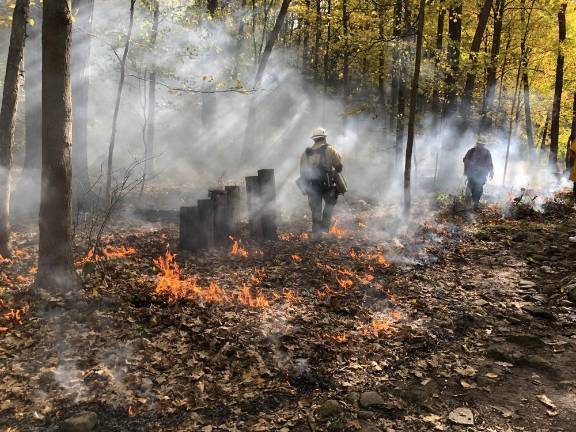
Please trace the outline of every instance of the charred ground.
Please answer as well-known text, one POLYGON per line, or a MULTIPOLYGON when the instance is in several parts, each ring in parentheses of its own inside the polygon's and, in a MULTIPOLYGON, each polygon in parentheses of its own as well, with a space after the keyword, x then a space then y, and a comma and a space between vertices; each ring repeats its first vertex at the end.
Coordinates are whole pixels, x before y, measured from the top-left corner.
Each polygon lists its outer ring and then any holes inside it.
POLYGON ((283 226, 279 241, 260 245, 238 244, 234 255, 231 248, 191 255, 178 252, 176 226, 116 226, 102 258, 89 257, 86 250, 78 251, 78 266, 86 285, 80 297, 44 299, 41 310, 26 296, 35 271, 36 235, 19 232, 15 258, 0 263, 2 274, 0 425, 7 430, 58 430, 66 419, 84 410, 97 413, 99 430, 211 430, 378 431, 465 430, 448 419, 455 408, 466 407, 473 411, 476 430, 571 430, 575 420, 576 314, 568 296, 576 247, 567 240, 576 230, 576 221, 569 199, 559 196, 541 214, 517 207, 512 218, 502 218, 503 209, 492 205, 475 218, 446 208, 433 220, 376 238, 377 227, 394 224, 380 209, 367 206, 345 211, 332 238, 317 242, 309 240, 298 223, 283 226), (184 294, 174 295, 158 289, 164 277, 164 287, 184 294), (177 256, 171 262, 167 244, 177 256))

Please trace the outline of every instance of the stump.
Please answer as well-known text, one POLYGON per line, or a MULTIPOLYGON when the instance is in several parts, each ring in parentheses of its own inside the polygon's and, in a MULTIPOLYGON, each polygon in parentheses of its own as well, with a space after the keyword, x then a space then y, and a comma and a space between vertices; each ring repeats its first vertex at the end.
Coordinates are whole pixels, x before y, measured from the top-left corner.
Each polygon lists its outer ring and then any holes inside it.
POLYGON ((214 244, 217 246, 225 246, 228 242, 228 232, 227 219, 228 221, 227 212, 227 196, 225 190, 212 190, 208 192, 213 204, 214 214, 214 244))
POLYGON ((240 186, 227 186, 225 187, 227 202, 227 234, 237 239, 239 235, 240 217, 241 197, 240 186))
POLYGON ((252 239, 258 241, 263 238, 263 234, 260 213, 261 209, 260 192, 260 186, 258 177, 255 176, 245 177, 246 184, 247 202, 250 234, 252 239))
POLYGON ((214 242, 214 212, 213 201, 210 199, 198 200, 198 235, 200 248, 209 248, 213 246, 214 242))
POLYGON ((275 179, 274 170, 269 169, 258 170, 258 180, 260 192, 261 206, 261 221, 263 238, 266 240, 277 240, 277 225, 276 196, 275 179))
POLYGON ((198 230, 198 207, 181 207, 180 212, 180 232, 179 245, 180 249, 190 251, 198 248, 198 238, 197 234, 198 230))

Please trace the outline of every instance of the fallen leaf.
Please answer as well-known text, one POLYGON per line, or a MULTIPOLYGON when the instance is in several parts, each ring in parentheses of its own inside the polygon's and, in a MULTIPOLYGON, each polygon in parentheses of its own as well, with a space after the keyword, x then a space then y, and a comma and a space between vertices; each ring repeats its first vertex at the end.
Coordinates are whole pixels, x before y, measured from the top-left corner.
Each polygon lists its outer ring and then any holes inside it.
POLYGON ((539 395, 536 395, 537 399, 543 404, 547 407, 552 409, 556 411, 556 407, 554 403, 547 395, 543 394, 539 395))

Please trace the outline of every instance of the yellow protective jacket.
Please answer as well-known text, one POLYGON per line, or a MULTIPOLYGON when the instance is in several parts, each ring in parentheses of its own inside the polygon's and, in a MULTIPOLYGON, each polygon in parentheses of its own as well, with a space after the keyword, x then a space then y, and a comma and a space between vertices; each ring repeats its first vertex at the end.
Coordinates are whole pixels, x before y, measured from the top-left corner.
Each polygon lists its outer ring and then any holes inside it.
POLYGON ((307 149, 302 155, 300 163, 300 171, 301 177, 308 180, 319 178, 319 172, 330 172, 334 170, 341 173, 343 167, 342 156, 334 147, 324 142, 315 142, 311 149, 307 149), (324 150, 324 157, 322 157, 320 150, 323 146, 327 146, 324 150))

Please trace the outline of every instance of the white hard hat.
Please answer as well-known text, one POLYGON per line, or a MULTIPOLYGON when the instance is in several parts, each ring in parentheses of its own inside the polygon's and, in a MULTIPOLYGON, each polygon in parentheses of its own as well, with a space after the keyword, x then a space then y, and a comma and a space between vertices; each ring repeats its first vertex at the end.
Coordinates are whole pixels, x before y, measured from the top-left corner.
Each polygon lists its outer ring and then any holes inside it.
POLYGON ((318 127, 320 128, 317 128, 312 132, 311 139, 326 138, 327 136, 326 130, 324 128, 318 127))

